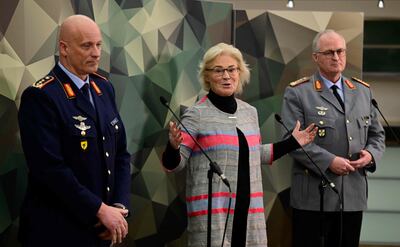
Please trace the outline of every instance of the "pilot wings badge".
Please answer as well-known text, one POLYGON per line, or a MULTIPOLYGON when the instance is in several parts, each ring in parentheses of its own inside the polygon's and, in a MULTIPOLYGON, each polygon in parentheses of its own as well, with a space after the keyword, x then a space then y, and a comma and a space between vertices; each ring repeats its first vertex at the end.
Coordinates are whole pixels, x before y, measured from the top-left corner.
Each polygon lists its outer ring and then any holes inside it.
POLYGON ((90 129, 91 127, 90 125, 86 125, 84 122, 80 122, 78 126, 78 124, 75 124, 75 127, 80 130, 81 130, 81 135, 84 136, 86 135, 86 130, 90 129))
POLYGON ((85 121, 87 118, 80 115, 76 116, 73 116, 73 120, 74 119, 80 122, 85 121))
POLYGON ((321 106, 318 106, 314 107, 318 110, 317 113, 318 115, 322 116, 326 115, 326 110, 327 112, 328 108, 321 106))

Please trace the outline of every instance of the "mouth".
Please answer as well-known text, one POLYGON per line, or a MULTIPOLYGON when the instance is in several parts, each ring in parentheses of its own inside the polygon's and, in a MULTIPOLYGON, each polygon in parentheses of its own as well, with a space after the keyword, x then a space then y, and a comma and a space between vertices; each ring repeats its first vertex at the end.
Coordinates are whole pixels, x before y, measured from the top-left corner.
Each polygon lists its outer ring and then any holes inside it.
POLYGON ((90 65, 96 65, 100 62, 98 61, 88 61, 87 64, 90 65))

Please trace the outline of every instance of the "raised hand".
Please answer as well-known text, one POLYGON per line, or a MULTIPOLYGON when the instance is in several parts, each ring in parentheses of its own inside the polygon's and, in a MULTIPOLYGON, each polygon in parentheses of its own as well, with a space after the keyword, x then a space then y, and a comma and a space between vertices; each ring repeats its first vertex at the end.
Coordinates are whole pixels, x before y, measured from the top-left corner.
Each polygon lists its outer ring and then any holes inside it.
POLYGON ((182 144, 183 138, 180 128, 179 128, 175 122, 170 121, 169 124, 169 141, 171 145, 174 149, 179 149, 181 142, 182 144))
POLYGON ((294 129, 292 132, 293 137, 294 137, 301 146, 303 146, 313 141, 315 137, 318 130, 314 123, 310 124, 307 128, 301 131, 300 130, 300 122, 296 120, 296 124, 294 129))

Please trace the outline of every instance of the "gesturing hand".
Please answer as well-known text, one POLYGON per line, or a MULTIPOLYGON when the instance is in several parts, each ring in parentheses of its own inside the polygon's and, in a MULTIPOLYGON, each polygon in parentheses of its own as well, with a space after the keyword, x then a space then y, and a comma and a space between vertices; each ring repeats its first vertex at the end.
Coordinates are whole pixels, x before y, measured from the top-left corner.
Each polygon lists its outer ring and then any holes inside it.
POLYGON ((301 131, 300 130, 300 122, 296 120, 296 124, 294 129, 292 132, 292 134, 297 141, 301 146, 303 146, 313 141, 316 135, 318 129, 315 125, 314 123, 310 124, 307 128, 301 131))
POLYGON ((178 128, 177 124, 174 122, 170 121, 169 124, 169 141, 171 145, 174 149, 178 149, 183 140, 183 136, 182 136, 180 128, 178 128))

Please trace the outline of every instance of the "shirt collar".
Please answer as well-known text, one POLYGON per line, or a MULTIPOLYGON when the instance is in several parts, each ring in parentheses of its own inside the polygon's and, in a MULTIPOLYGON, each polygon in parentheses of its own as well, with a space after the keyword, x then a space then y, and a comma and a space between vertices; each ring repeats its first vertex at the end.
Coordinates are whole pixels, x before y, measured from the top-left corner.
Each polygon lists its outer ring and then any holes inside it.
POLYGON ((320 74, 321 79, 322 77, 322 81, 323 81, 327 88, 331 88, 331 86, 336 85, 340 91, 344 91, 343 90, 342 75, 340 76, 338 80, 334 83, 327 79, 323 76, 320 74))
POLYGON ((58 61, 58 65, 69 77, 78 88, 79 89, 80 89, 85 85, 83 84, 89 83, 89 77, 88 75, 85 81, 84 81, 74 74, 67 69, 59 62, 58 61))

